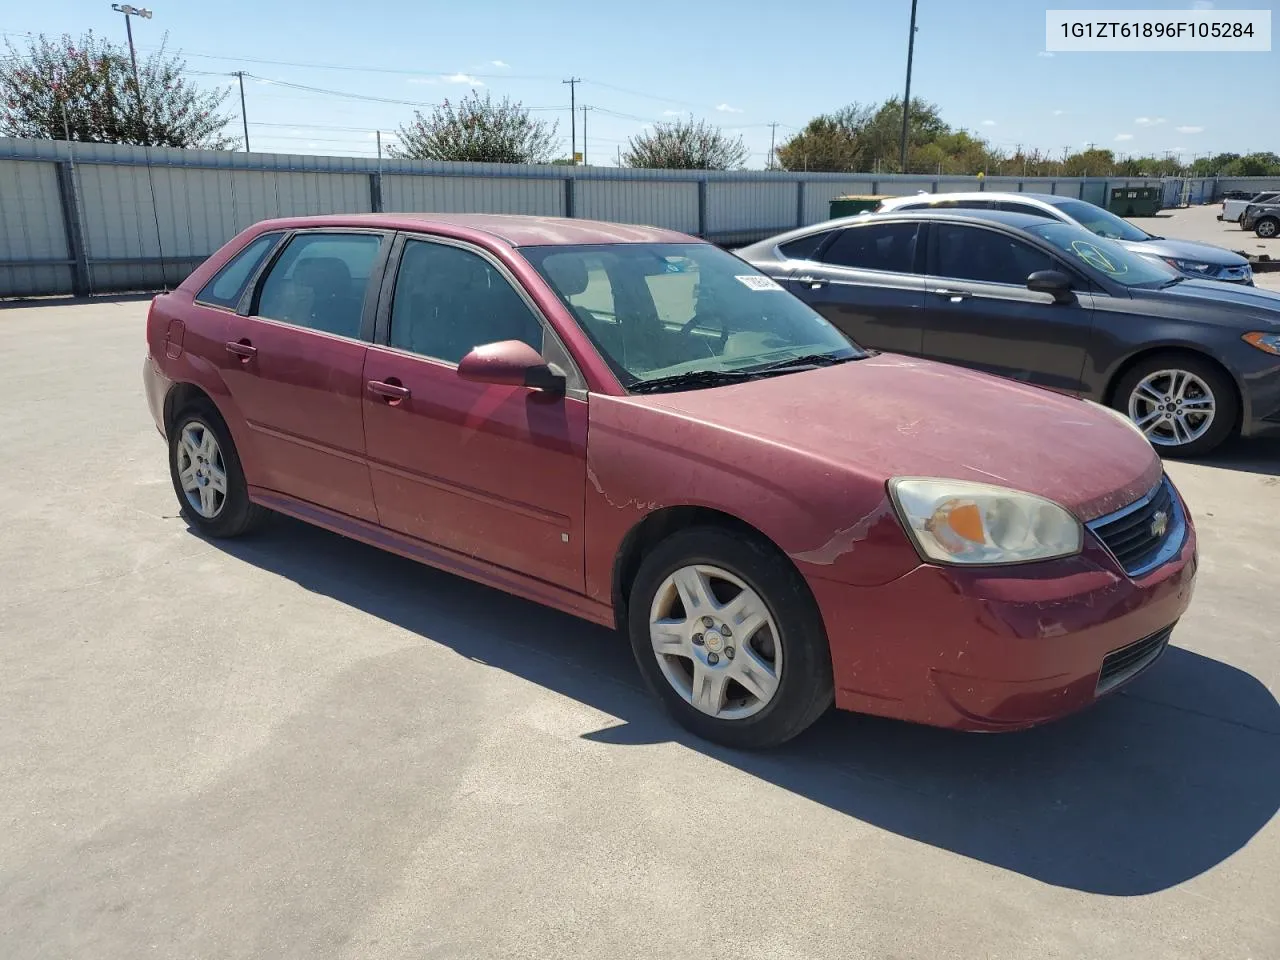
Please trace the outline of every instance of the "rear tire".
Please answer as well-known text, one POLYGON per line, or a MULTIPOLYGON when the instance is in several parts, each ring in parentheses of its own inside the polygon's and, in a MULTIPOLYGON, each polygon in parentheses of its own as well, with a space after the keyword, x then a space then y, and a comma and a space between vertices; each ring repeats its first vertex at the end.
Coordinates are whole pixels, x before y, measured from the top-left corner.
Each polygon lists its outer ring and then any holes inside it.
POLYGON ((1225 370, 1212 361, 1186 353, 1162 353, 1143 359, 1125 374, 1117 384, 1113 396, 1113 406, 1143 428, 1159 455, 1171 458, 1204 456, 1235 433, 1240 408, 1235 385, 1225 370))
POLYGON ((756 749, 778 745, 800 734, 829 708, 834 698, 831 659, 823 621, 807 586, 788 559, 770 544, 716 527, 696 527, 670 535, 644 558, 633 582, 628 604, 628 633, 641 674, 672 715, 687 729, 707 740, 737 748, 756 749))
POLYGON ((1271 239, 1280 234, 1280 219, 1270 216, 1260 218, 1255 224, 1254 229, 1255 233, 1259 238, 1266 239, 1271 239))
POLYGON ((212 538, 230 538, 246 533, 261 523, 269 512, 250 501, 244 473, 228 428, 215 407, 206 400, 198 400, 183 408, 174 418, 169 437, 169 460, 172 484, 184 519, 202 535, 212 538))

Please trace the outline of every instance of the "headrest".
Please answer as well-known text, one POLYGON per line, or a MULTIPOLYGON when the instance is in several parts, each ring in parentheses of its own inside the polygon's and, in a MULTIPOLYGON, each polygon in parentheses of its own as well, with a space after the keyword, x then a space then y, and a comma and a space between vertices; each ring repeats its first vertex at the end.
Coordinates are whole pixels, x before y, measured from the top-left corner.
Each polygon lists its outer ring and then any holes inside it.
POLYGON ((297 282, 313 286, 330 285, 350 282, 351 274, 344 260, 334 257, 309 257, 299 261, 295 268, 294 277, 297 282))
POLYGON ((588 286, 589 278, 586 266, 582 258, 575 254, 550 255, 544 262, 544 266, 555 287, 562 296, 569 297, 582 293, 588 286))

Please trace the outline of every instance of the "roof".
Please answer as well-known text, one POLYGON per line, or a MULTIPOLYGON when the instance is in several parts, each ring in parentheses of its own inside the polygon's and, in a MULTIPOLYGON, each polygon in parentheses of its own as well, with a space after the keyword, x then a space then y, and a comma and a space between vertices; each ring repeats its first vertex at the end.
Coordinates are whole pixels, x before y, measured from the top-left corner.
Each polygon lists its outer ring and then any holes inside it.
POLYGON ((967 191, 926 194, 903 195, 890 198, 891 204, 914 202, 942 202, 949 200, 1000 199, 1005 200, 1033 200, 1055 205, 1067 200, 1074 200, 1078 198, 1063 195, 1005 191, 967 191))
POLYGON ((694 237, 674 231, 650 226, 617 224, 584 219, 496 214, 427 213, 388 213, 376 213, 287 218, 275 223, 296 228, 307 226, 360 226, 415 231, 436 231, 452 235, 485 234, 513 246, 637 243, 678 243, 703 242, 694 237))
POLYGON ((995 222, 1021 229, 1055 222, 1042 216, 1006 211, 986 209, 979 210, 965 209, 923 209, 919 210, 887 211, 882 214, 871 214, 872 218, 879 220, 891 218, 900 219, 951 220, 984 223, 995 222))

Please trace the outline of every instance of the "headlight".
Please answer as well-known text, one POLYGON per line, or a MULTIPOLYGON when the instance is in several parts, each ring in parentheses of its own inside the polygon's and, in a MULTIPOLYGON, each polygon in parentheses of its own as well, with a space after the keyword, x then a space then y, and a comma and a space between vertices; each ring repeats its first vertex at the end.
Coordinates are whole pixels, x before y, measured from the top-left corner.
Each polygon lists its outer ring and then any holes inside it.
POLYGON ((910 535, 923 559, 953 564, 1006 564, 1049 559, 1075 554, 1081 551, 1083 535, 1080 522, 1060 505, 1031 494, 982 483, 928 478, 897 478, 889 482, 889 492, 910 535))
POLYGON ((1274 355, 1280 355, 1280 333, 1249 332, 1243 335, 1242 339, 1254 347, 1274 355))
POLYGON ((1146 442, 1150 443, 1150 439, 1137 424, 1122 412, 1090 400, 1084 399, 1084 402, 1088 404, 1095 409, 1105 413, 1122 423, 1138 435, 1146 442))
POLYGON ((1164 262, 1178 270, 1183 272, 1204 275, 1209 275, 1217 272, 1216 268, 1212 265, 1208 263, 1168 258, 1162 258, 1164 262))

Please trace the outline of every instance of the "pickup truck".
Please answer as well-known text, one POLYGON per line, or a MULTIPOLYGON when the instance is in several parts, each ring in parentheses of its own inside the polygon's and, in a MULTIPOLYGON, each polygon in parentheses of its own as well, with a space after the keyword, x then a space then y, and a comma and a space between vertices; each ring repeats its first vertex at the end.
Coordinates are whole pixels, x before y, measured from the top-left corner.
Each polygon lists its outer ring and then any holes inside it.
POLYGON ((1273 201, 1258 203, 1249 203, 1240 217, 1241 228, 1245 230, 1253 229, 1258 238, 1270 239, 1280 236, 1280 196, 1273 201))
MULTIPOLYGON (((1280 192, 1263 192, 1255 195, 1248 199, 1225 199, 1222 204, 1222 212, 1218 219, 1229 222, 1239 222, 1242 214, 1247 206, 1252 204, 1280 202, 1280 192)), ((1247 229, 1242 224, 1242 229, 1247 229)))

